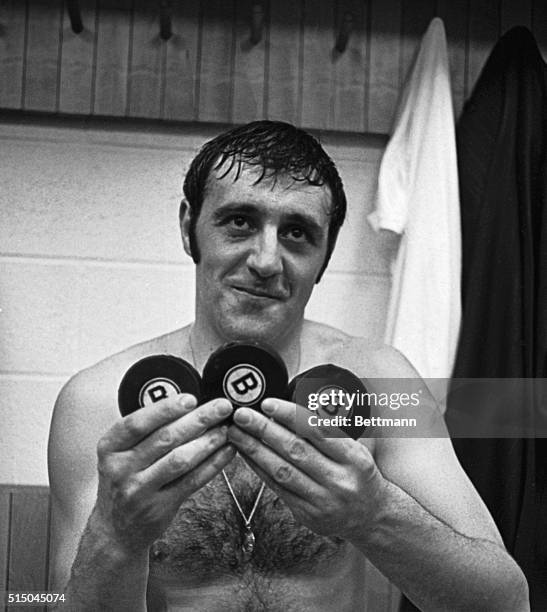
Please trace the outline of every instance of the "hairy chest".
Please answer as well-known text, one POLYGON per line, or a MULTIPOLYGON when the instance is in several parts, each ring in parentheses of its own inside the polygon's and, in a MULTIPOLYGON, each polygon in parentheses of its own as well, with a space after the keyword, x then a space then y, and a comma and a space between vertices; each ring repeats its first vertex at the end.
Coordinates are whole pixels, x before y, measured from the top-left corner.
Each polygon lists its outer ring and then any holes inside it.
MULTIPOLYGON (((286 504, 266 487, 258 503, 251 525, 255 540, 252 554, 245 554, 244 549, 246 531, 243 519, 223 478, 219 475, 182 505, 168 529, 153 545, 150 552, 151 573, 195 583, 208 581, 220 577, 255 574, 261 576, 291 575, 316 571, 344 555, 347 544, 339 538, 326 538, 318 535, 296 522, 286 504)), ((260 481, 238 458, 227 471, 234 492, 246 517, 250 514, 260 489, 260 481)))

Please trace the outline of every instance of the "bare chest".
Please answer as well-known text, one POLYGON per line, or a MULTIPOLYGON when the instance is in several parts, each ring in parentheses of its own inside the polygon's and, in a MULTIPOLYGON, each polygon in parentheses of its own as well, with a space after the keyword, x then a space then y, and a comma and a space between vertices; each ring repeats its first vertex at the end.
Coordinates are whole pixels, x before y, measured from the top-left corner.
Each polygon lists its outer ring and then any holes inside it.
MULTIPOLYGON (((155 542, 150 551, 150 570, 152 576, 169 578, 195 585, 209 582, 220 578, 235 577, 255 573, 260 576, 274 576, 316 572, 344 554, 347 545, 342 539, 321 537, 296 522, 287 506, 266 486, 261 497, 251 523, 254 539, 254 548, 251 555, 244 551, 246 531, 243 519, 221 474, 205 487, 184 503, 173 521, 162 537, 155 542)), ((244 514, 249 517, 260 488, 261 481, 238 458, 227 468, 227 474, 244 514)))

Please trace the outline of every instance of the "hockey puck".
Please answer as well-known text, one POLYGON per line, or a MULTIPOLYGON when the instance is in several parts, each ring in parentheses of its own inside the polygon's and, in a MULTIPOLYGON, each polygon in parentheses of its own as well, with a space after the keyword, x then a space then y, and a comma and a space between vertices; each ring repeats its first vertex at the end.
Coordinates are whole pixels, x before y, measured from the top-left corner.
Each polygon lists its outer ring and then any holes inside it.
POLYGON ((274 349, 270 347, 257 343, 232 342, 221 347, 212 354, 205 365, 203 372, 202 388, 205 401, 220 397, 226 397, 235 408, 248 407, 258 410, 261 402, 265 397, 287 398, 288 375, 284 362, 274 349))
POLYGON ((338 429, 348 436, 355 440, 362 436, 366 429, 365 419, 369 419, 371 412, 367 390, 361 379, 348 370, 332 364, 324 364, 312 368, 296 376, 289 384, 288 391, 290 399, 297 404, 317 412, 318 416, 341 424, 333 427, 333 438, 338 429))
POLYGON ((118 392, 118 404, 121 415, 125 416, 136 410, 153 404, 168 397, 182 393, 189 393, 197 397, 199 403, 201 392, 201 380, 199 375, 192 365, 180 358, 170 355, 153 355, 142 359, 129 368, 121 381, 118 392))

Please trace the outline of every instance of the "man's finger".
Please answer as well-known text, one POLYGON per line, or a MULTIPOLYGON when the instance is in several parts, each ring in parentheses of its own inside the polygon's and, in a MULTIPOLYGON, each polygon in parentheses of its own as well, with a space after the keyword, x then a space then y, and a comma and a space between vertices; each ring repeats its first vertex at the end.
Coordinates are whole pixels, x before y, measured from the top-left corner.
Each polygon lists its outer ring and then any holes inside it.
POLYGON ((264 413, 278 423, 295 432, 299 436, 308 440, 313 446, 338 463, 344 464, 351 463, 355 448, 355 441, 348 437, 327 437, 333 433, 332 427, 313 426, 309 424, 308 419, 311 414, 307 409, 292 402, 273 398, 267 398, 262 403, 261 407, 264 413))
POLYGON ((175 480, 188 474, 220 448, 227 443, 227 426, 209 429, 203 435, 184 444, 176 447, 138 474, 138 478, 152 491, 160 488, 175 480))
POLYGON ((248 434, 237 427, 232 426, 229 430, 229 439, 245 458, 250 460, 268 476, 269 482, 274 482, 280 487, 303 499, 311 500, 320 498, 323 490, 319 484, 299 469, 282 458, 272 449, 253 436, 248 434))
POLYGON ((303 498, 281 486, 274 479, 249 457, 242 455, 244 461, 266 484, 270 489, 290 507, 294 509, 299 508, 306 512, 310 512, 313 508, 307 499, 303 498))
POLYGON ((278 423, 253 410, 241 408, 234 413, 234 423, 248 433, 264 442, 286 461, 305 473, 316 482, 321 483, 327 479, 332 478, 338 464, 320 450, 285 426, 278 423))
POLYGON ((195 397, 184 393, 179 398, 179 403, 168 398, 153 406, 143 408, 131 414, 115 424, 107 434, 107 441, 110 446, 107 450, 118 451, 132 449, 140 443, 144 445, 138 451, 146 466, 175 446, 197 437, 210 428, 218 424, 229 416, 233 409, 229 401, 221 398, 213 400, 196 408, 197 401, 195 397), (174 425, 169 432, 159 432, 154 436, 151 443, 144 439, 163 426, 168 424, 174 425), (148 457, 146 452, 151 452, 152 447, 156 449, 157 455, 148 457), (167 444, 160 438, 165 434, 169 439, 167 444), (179 421, 175 427, 175 418, 179 421))
POLYGON ((169 397, 151 406, 140 409, 117 421, 112 426, 101 439, 100 444, 104 450, 117 452, 129 449, 158 428, 179 418, 192 411, 197 406, 197 399, 191 394, 182 394, 177 396, 169 397))
POLYGON ((164 485, 162 491, 169 495, 176 494, 177 497, 184 500, 204 486, 217 475, 234 459, 236 452, 235 448, 231 445, 224 445, 208 457, 188 473, 164 485))
POLYGON ((227 400, 218 398, 196 408, 180 418, 159 428, 133 448, 132 452, 137 458, 139 465, 139 469, 146 467, 175 448, 197 438, 226 419, 231 413, 233 409, 231 403, 227 400))

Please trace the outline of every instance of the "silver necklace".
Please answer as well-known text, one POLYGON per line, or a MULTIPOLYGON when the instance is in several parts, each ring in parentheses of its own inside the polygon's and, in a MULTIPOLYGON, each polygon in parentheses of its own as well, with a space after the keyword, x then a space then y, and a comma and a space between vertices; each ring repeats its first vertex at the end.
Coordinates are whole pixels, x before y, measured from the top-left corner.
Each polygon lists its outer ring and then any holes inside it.
MULTIPOLYGON (((256 538, 251 527, 251 523, 263 493, 265 486, 264 481, 262 483, 249 516, 246 516, 229 480, 224 469, 222 471, 224 479, 238 511, 244 522, 244 530, 242 545, 242 552, 246 561, 252 556, 255 546, 256 538)), ((189 331, 188 337, 194 366, 197 370, 197 362, 192 338, 193 324, 189 331)), ((299 342, 298 350, 297 365, 297 372, 299 367, 301 358, 301 347, 299 342)))
MULTIPOLYGON (((235 503, 236 507, 244 521, 244 531, 242 545, 242 552, 246 561, 252 556, 254 550, 256 539, 251 527, 251 523, 263 493, 266 484, 262 482, 261 486, 256 498, 252 509, 248 517, 245 514, 229 480, 223 468, 222 473, 229 491, 235 503)), ((197 362, 192 337, 192 327, 189 333, 189 342, 194 366, 197 370, 197 362)))
POLYGON ((251 527, 252 520, 257 508, 265 487, 265 483, 263 481, 256 498, 252 509, 248 517, 244 513, 240 503, 235 494, 232 486, 228 478, 224 469, 223 468, 222 473, 229 491, 244 522, 244 530, 242 545, 242 549, 244 557, 247 561, 252 555, 254 550, 256 539, 253 531, 251 527))

